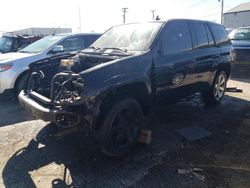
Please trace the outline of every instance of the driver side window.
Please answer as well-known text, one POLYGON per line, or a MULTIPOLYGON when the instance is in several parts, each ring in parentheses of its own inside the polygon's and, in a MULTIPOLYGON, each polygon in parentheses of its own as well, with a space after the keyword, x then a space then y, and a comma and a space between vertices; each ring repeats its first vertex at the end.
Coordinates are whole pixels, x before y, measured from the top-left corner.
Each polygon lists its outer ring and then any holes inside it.
POLYGON ((192 44, 191 35, 190 31, 189 26, 186 22, 182 22, 180 21, 178 22, 169 22, 167 26, 164 31, 163 42, 163 54, 165 55, 176 54, 178 53, 187 51, 192 50, 192 44))

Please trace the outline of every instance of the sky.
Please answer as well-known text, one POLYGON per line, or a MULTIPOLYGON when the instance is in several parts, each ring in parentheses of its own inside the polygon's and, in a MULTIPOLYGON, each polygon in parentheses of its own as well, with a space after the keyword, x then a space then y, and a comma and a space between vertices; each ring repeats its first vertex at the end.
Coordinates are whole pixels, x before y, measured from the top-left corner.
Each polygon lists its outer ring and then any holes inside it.
MULTIPOLYGON (((151 10, 156 10, 155 15, 159 15, 162 21, 173 18, 181 18, 202 19, 211 21, 220 22, 221 3, 216 0, 69 0, 0 0, 0 31, 10 31, 34 27, 68 27, 72 28, 73 32, 103 32, 112 26, 122 24, 123 20, 122 13, 122 8, 128 8, 128 11, 126 15, 126 23, 135 22, 143 22, 152 20, 152 15, 151 10)), ((241 3, 250 2, 249 0, 224 0, 224 12, 236 6, 241 3)))

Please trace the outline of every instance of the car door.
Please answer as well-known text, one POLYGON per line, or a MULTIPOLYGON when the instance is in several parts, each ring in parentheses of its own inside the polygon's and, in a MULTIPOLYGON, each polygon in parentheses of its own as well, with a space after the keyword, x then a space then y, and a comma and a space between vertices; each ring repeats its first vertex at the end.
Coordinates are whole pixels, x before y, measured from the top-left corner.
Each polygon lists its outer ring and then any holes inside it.
POLYGON ((216 59, 220 57, 220 52, 216 46, 210 29, 206 23, 202 22, 194 22, 193 25, 196 38, 196 47, 194 50, 195 57, 197 65, 196 67, 197 69, 196 73, 197 71, 196 79, 198 80, 199 84, 199 88, 201 89, 206 86, 209 81, 210 83, 211 72, 212 74, 213 69, 213 65, 216 59))
POLYGON ((196 81, 194 79, 196 74, 194 71, 196 70, 194 66, 196 66, 195 58, 193 52, 193 45, 191 33, 189 23, 188 21, 168 21, 162 30, 159 37, 158 44, 162 50, 161 49, 162 53, 155 53, 158 55, 154 55, 155 68, 155 72, 156 90, 157 94, 161 99, 161 96, 166 97, 170 97, 169 99, 173 97, 177 98, 185 96, 194 91, 194 86, 196 81))

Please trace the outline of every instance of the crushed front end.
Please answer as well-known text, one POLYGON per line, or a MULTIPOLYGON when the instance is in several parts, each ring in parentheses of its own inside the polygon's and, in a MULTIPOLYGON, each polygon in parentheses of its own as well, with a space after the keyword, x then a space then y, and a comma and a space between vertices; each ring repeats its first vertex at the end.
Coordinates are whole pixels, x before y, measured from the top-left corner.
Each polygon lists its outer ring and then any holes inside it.
POLYGON ((41 119, 45 121, 50 121, 55 123, 61 127, 66 128, 74 127, 85 122, 84 115, 83 115, 86 111, 86 97, 84 93, 84 84, 82 78, 77 74, 68 70, 63 71, 54 75, 51 82, 49 94, 41 94, 44 92, 40 92, 38 86, 41 85, 41 81, 44 77, 44 73, 41 71, 35 71, 31 73, 27 89, 21 92, 18 97, 21 105, 27 110, 31 112, 36 118, 41 119))
MULTIPOLYGON (((37 118, 46 121, 50 121, 55 123, 61 127, 67 128, 85 124, 90 125, 94 125, 98 117, 101 100, 90 94, 91 93, 86 86, 91 84, 94 88, 96 83, 92 80, 83 80, 84 75, 83 71, 108 62, 122 58, 125 55, 101 55, 101 53, 81 53, 76 53, 62 55, 32 63, 30 67, 29 81, 26 89, 19 94, 19 99, 21 106, 32 113, 37 118)), ((98 71, 93 71, 94 77, 99 78, 98 71)), ((87 78, 86 74, 84 78, 87 78)))

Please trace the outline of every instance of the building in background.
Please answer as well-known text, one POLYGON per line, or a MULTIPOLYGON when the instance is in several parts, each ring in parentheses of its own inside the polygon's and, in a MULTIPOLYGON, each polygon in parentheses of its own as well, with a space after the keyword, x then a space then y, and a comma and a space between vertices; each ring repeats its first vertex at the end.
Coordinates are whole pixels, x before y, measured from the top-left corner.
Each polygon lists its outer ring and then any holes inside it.
POLYGON ((72 33, 72 29, 70 28, 26 28, 28 29, 24 29, 11 32, 12 34, 19 35, 30 35, 34 36, 38 35, 41 36, 45 36, 53 34, 64 33, 72 33))
POLYGON ((235 28, 247 26, 250 26, 250 2, 246 3, 239 4, 238 6, 237 6, 224 13, 223 18, 223 23, 226 28, 235 28))

